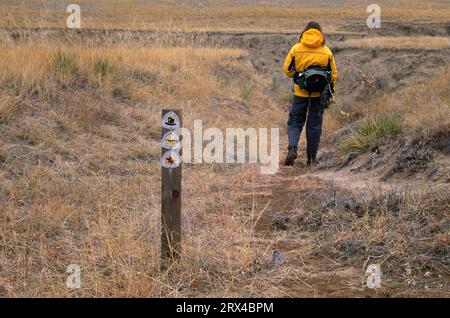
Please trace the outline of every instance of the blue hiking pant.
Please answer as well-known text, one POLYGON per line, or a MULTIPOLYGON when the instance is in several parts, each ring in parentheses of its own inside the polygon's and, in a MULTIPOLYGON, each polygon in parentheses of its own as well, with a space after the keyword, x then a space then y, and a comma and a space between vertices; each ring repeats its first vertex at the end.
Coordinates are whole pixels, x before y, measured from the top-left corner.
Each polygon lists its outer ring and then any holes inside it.
POLYGON ((322 129, 324 108, 320 104, 320 97, 315 98, 311 98, 311 102, 309 106, 309 98, 305 97, 301 97, 294 95, 293 102, 289 114, 287 125, 287 131, 289 142, 289 149, 297 151, 298 144, 301 132, 306 121, 307 157, 311 158, 317 155, 322 129))

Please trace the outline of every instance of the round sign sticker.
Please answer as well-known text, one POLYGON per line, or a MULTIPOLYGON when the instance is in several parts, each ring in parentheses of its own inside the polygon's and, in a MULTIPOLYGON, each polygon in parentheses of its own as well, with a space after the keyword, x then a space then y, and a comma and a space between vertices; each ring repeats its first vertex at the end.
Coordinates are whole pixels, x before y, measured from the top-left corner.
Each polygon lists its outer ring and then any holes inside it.
POLYGON ((162 167, 170 169, 173 169, 179 167, 181 162, 179 155, 174 151, 166 151, 168 152, 164 153, 161 159, 161 163, 162 167))
POLYGON ((165 149, 170 149, 168 150, 174 149, 178 149, 181 147, 178 135, 173 131, 168 131, 163 137, 161 142, 161 146, 165 149))
POLYGON ((162 127, 166 129, 170 129, 172 130, 176 129, 180 127, 180 120, 177 114, 172 111, 170 111, 163 116, 162 123, 162 127))

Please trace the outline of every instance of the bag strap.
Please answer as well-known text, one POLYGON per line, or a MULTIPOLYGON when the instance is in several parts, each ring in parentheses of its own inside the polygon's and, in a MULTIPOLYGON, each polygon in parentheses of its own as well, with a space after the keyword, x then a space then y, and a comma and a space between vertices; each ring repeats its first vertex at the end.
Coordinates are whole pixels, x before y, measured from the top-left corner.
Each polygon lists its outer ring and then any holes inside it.
POLYGON ((288 69, 291 72, 296 72, 295 59, 295 57, 293 57, 289 66, 288 69))

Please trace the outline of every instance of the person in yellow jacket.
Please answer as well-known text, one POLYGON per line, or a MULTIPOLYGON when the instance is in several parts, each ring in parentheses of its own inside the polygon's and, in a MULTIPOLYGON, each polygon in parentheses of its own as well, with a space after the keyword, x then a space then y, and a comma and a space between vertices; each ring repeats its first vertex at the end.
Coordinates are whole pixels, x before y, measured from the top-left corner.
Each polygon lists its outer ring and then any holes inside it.
MULTIPOLYGON (((297 148, 301 132, 306 121, 307 155, 307 165, 315 163, 322 130, 324 107, 321 102, 321 93, 317 92, 311 93, 304 89, 301 89, 298 84, 294 84, 294 93, 293 102, 289 112, 287 127, 287 132, 289 141, 288 154, 285 161, 285 165, 293 165, 297 157, 297 148)), ((331 73, 331 79, 330 88, 333 93, 336 86, 337 70, 335 61, 332 52, 325 44, 325 37, 322 32, 321 26, 316 21, 311 21, 307 25, 301 35, 298 43, 293 46, 287 56, 284 65, 284 73, 291 78, 313 66, 328 68, 331 73)))

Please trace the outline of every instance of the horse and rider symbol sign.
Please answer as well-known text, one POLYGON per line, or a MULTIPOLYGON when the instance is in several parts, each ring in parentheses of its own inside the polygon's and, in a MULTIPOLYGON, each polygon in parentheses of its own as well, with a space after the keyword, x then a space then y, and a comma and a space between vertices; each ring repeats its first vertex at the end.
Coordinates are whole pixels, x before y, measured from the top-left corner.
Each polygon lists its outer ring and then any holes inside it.
POLYGON ((173 151, 168 151, 164 153, 162 157, 161 162, 162 167, 170 169, 173 169, 179 167, 181 162, 180 158, 177 152, 173 151))

